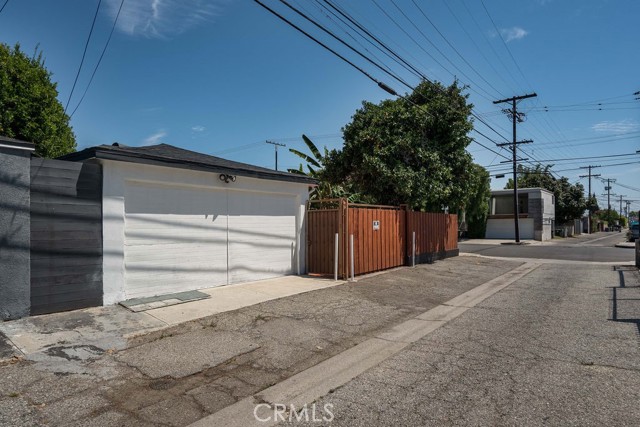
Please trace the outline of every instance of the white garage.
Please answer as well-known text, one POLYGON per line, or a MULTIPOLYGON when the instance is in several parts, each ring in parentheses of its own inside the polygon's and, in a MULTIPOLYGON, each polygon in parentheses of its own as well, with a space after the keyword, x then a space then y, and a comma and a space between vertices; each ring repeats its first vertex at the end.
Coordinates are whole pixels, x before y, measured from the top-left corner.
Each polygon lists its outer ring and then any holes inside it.
POLYGON ((316 183, 310 178, 229 161, 163 144, 145 147, 101 146, 77 152, 75 160, 94 161, 103 164, 103 265, 104 303, 109 304, 133 298, 153 296, 301 273, 305 272, 304 217, 309 185, 316 183))

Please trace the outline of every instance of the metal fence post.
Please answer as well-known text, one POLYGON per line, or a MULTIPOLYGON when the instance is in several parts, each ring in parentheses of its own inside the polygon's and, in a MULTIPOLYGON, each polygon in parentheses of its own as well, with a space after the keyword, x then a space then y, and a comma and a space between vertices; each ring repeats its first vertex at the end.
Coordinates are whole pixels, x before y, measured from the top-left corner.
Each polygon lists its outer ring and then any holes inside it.
POLYGON ((351 280, 355 282, 355 278, 354 257, 354 236, 352 233, 350 236, 350 243, 349 241, 350 247, 349 246, 350 256, 350 264, 351 280))
POLYGON ((338 281, 338 275, 339 255, 339 233, 335 234, 334 261, 334 280, 338 281))
POLYGON ((412 267, 415 267, 415 258, 416 240, 415 231, 413 231, 412 234, 412 267))

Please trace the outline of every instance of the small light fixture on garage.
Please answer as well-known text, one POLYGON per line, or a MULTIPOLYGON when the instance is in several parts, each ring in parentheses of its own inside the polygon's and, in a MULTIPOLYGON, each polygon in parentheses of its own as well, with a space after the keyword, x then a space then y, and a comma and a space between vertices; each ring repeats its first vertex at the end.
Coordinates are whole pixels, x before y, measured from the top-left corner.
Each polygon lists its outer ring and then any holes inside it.
POLYGON ((236 177, 235 175, 223 174, 225 173, 221 174, 220 173, 219 178, 220 180, 226 182, 224 183, 234 182, 236 181, 236 177))

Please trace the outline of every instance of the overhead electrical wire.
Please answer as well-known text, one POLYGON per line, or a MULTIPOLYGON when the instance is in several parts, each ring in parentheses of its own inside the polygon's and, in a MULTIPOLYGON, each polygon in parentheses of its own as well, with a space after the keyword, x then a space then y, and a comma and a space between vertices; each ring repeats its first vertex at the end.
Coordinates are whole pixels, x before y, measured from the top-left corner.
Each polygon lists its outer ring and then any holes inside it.
POLYGON ((0 13, 2 13, 2 12, 5 8, 7 5, 9 1, 10 0, 6 0, 0 9, 0 13))
MULTIPOLYGON (((486 94, 486 96, 475 90, 474 90, 473 86, 469 86, 471 90, 478 94, 480 96, 490 101, 490 99, 493 95, 486 90, 481 86, 476 84, 472 79, 452 62, 426 35, 397 5, 394 0, 390 0, 392 3, 408 21, 418 32, 442 57, 465 77, 470 82, 474 84, 480 90, 486 94)), ((431 58, 439 65, 453 76, 456 76, 428 51, 412 36, 405 30, 404 26, 400 25, 378 2, 377 0, 371 0, 377 8, 403 32, 410 40, 414 42, 416 46, 431 58)))
MULTIPOLYGON (((548 162, 569 161, 582 160, 593 159, 597 159, 608 158, 619 157, 638 156, 638 153, 629 153, 625 154, 619 154, 599 156, 578 157, 574 158, 549 159, 544 159, 538 160, 541 162, 548 162)), ((485 167, 490 167, 490 165, 485 167)))
POLYGON ((285 0, 278 0, 283 4, 303 18, 333 38, 353 52, 391 77, 407 87, 409 88, 413 87, 411 85, 399 77, 389 71, 362 53, 327 29, 305 14, 293 6, 285 0))
MULTIPOLYGON (((325 4, 334 10, 378 43, 386 50, 397 58, 404 64, 412 70, 416 72, 425 80, 431 82, 429 78, 405 60, 399 55, 391 49, 362 25, 360 24, 352 17, 328 0, 323 0, 325 4)), ((484 120, 480 117, 472 110, 472 116, 489 128, 500 137, 506 141, 507 139, 484 120)), ((492 142, 496 143, 495 141, 491 140, 492 142)))
MULTIPOLYGON (((504 62, 501 57, 495 49, 493 45, 489 40, 486 33, 480 26, 480 25, 476 19, 475 14, 471 12, 464 0, 459 0, 465 10, 486 43, 499 62, 513 81, 516 86, 518 86, 517 80, 514 75, 504 62)), ((442 0, 444 3, 450 0, 442 0)))
MULTIPOLYGON (((360 67, 356 65, 345 57, 337 52, 333 49, 296 25, 282 15, 258 0, 254 1, 280 19, 335 55, 362 73, 376 83, 384 90, 409 102, 413 103, 411 100, 401 95, 380 81, 376 79, 370 74, 360 67)), ((504 135, 499 132, 492 126, 479 116, 472 110, 472 116, 490 129, 505 141, 509 141, 504 135)), ((356 22, 353 18, 345 16, 341 10, 327 0, 323 1, 352 23, 356 22)), ((473 130, 491 141, 495 144, 497 142, 478 131, 474 128, 473 130)), ((498 154, 498 152, 491 150, 494 154, 498 154)), ((501 153, 499 153, 500 156, 507 158, 501 153)), ((331 36, 336 38, 335 33, 331 36)), ((416 106, 421 107, 420 105, 414 103, 416 106)), ((409 86, 410 90, 415 88, 409 86)), ((304 15, 299 11, 295 12, 304 15)), ((427 114, 431 113, 425 110, 427 114)), ((360 29, 365 28, 360 26, 360 29)), ((425 80, 428 80, 425 75, 425 80)), ((305 17, 308 21, 310 20, 305 17)))
POLYGON ((462 23, 451 7, 448 0, 442 0, 442 2, 454 18, 458 25, 463 31, 467 37, 472 43, 476 49, 476 53, 477 51, 494 72, 511 91, 515 92, 513 88, 510 83, 506 81, 506 79, 502 77, 501 73, 496 69, 492 61, 490 61, 476 42, 474 37, 471 36, 467 29, 467 26, 462 24, 462 23))
MULTIPOLYGON (((481 0, 481 4, 484 11, 494 28, 505 49, 522 77, 524 81, 529 87, 532 91, 532 86, 528 80, 507 44, 497 26, 484 1, 481 0)), ((561 137, 566 139, 559 127, 552 119, 543 116, 543 118, 547 123, 550 129, 555 127, 557 132, 561 137)), ((564 148, 560 147, 554 147, 554 151, 555 150, 559 152, 564 148)), ((540 102, 537 98, 536 102, 540 102)), ((464 4, 463 0, 460 1, 464 4)))
MULTIPOLYGON (((355 35, 349 32, 350 26, 342 17, 338 15, 332 10, 323 7, 319 0, 315 0, 313 4, 323 16, 331 22, 347 36, 361 47, 390 72, 393 72, 390 66, 382 60, 376 53, 371 51, 360 39, 367 43, 393 61, 399 64, 397 59, 388 54, 386 51, 382 50, 370 40, 356 32, 355 35)), ((296 2, 302 9, 306 10, 305 6, 296 1, 296 2)), ((413 76, 419 79, 419 75, 412 73, 413 76)))
POLYGON ((492 23, 497 35, 500 39, 513 62, 516 66, 520 74, 528 85, 529 89, 533 90, 532 86, 527 79, 519 65, 508 46, 496 24, 488 10, 485 4, 484 0, 480 0, 481 5, 492 23))
MULTIPOLYGON (((613 167, 636 164, 640 164, 640 161, 635 161, 631 162, 627 162, 612 164, 604 164, 598 167, 604 169, 609 167, 613 167)), ((584 170, 584 168, 582 167, 575 167, 577 168, 572 168, 557 170, 553 172, 557 172, 555 173, 570 171, 575 171, 584 170)), ((501 172, 502 168, 497 170, 491 170, 492 173, 501 172)), ((503 171, 509 171, 512 169, 508 168, 503 171)))
POLYGON ((78 80, 85 59, 88 46, 93 32, 100 7, 102 0, 99 0, 96 9, 90 29, 90 31, 86 41, 81 60, 72 88, 70 92, 69 97, 65 106, 64 112, 66 113, 78 80))
MULTIPOLYGON (((448 39, 433 22, 427 15, 419 4, 415 0, 411 0, 411 1, 425 19, 436 31, 447 44, 466 65, 477 75, 490 87, 497 93, 503 96, 501 91, 499 90, 479 73, 472 64, 471 65, 468 61, 448 39)), ((395 4, 395 0, 391 0, 395 4)))
POLYGON ((329 8, 339 14, 352 24, 356 26, 361 32, 361 37, 365 38, 362 33, 374 40, 385 51, 397 59, 400 63, 404 64, 404 68, 410 70, 418 75, 419 77, 429 81, 429 79, 420 71, 403 58, 386 44, 373 34, 365 27, 356 21, 345 11, 328 0, 323 0, 323 3, 329 6, 329 8))
POLYGON ((80 106, 86 95, 100 65, 103 58, 108 47, 113 34, 125 0, 121 0, 121 2, 113 23, 110 33, 104 47, 93 71, 89 81, 78 103, 70 115, 72 117, 80 106))

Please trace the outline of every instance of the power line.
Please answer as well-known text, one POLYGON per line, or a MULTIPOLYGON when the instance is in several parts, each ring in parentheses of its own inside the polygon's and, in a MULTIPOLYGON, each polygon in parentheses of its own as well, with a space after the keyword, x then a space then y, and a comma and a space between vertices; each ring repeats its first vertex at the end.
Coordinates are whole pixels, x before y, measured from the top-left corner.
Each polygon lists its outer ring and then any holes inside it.
POLYGON ((375 83, 384 90, 388 92, 392 89, 380 81, 379 81, 360 67, 349 60, 345 57, 316 38, 280 14, 263 3, 259 0, 253 0, 265 9, 312 40, 350 65, 375 83))
POLYGON ((77 72, 68 100, 65 106, 64 112, 66 113, 68 107, 74 91, 84 62, 87 50, 93 31, 98 14, 102 0, 99 0, 97 6, 93 19, 90 29, 90 31, 86 41, 81 60, 80 65, 77 72))
POLYGON ((101 54, 93 71, 90 79, 86 87, 80 100, 73 111, 70 115, 70 117, 74 117, 73 116, 81 104, 86 95, 98 69, 107 49, 113 34, 121 11, 125 0, 121 0, 121 2, 115 18, 113 24, 112 28, 109 35, 101 54))
MULTIPOLYGON (((395 7, 430 45, 450 64, 464 76, 471 83, 475 84, 475 82, 468 76, 449 59, 426 35, 406 14, 396 3, 394 0, 390 0, 395 7)), ((403 26, 398 23, 376 0, 372 0, 375 6, 388 18, 411 40, 418 46, 418 48, 424 52, 443 68, 451 74, 455 76, 456 75, 449 70, 420 44, 417 40, 406 31, 403 26)), ((491 94, 479 85, 475 85, 490 98, 491 94)), ((485 96, 474 90, 479 95, 487 99, 485 96)))
POLYGON ((7 5, 9 1, 10 0, 6 0, 0 9, 0 13, 2 13, 2 12, 5 8, 7 5))
POLYGON ((581 160, 592 159, 596 159, 616 157, 633 156, 638 155, 638 153, 630 153, 626 154, 619 154, 600 156, 577 157, 573 158, 550 159, 545 159, 537 160, 540 162, 549 162, 566 161, 581 160))
MULTIPOLYGON (((495 49, 493 45, 489 40, 484 30, 480 26, 473 13, 470 10, 464 0, 460 0, 460 2, 481 35, 497 59, 516 85, 519 86, 514 75, 504 62, 501 57, 495 49)), ((445 3, 449 0, 443 0, 445 3)))
MULTIPOLYGON (((381 59, 373 52, 368 49, 356 36, 357 36, 379 51, 398 65, 402 66, 401 63, 387 52, 383 50, 369 39, 365 37, 351 26, 345 19, 334 11, 321 4, 320 0, 315 0, 314 4, 318 11, 322 14, 339 29, 343 31, 345 35, 352 39, 356 43, 360 46, 375 59, 383 65, 388 70, 392 73, 392 69, 381 59), (349 30, 353 31, 353 35, 349 30)), ((414 72, 409 71, 413 76, 419 79, 421 77, 414 72)), ((302 9, 306 10, 306 8, 298 3, 302 9)))
MULTIPOLYGON (((613 164, 604 164, 599 166, 604 169, 605 168, 617 166, 629 165, 636 164, 640 164, 640 161, 636 161, 632 162, 628 162, 613 164)), ((557 170, 553 172, 560 173, 558 172, 576 171, 584 169, 580 167, 575 167, 577 168, 572 168, 557 170)), ((497 172, 502 171, 501 169, 493 169, 492 172, 497 172)), ((503 170, 508 172, 511 168, 507 168, 503 170)))
POLYGON ((290 4, 285 0, 281 0, 279 1, 309 22, 339 42, 353 52, 388 75, 409 88, 412 88, 409 84, 374 61, 362 53, 327 29, 305 14, 290 4))
MULTIPOLYGON (((468 67, 495 91, 499 94, 501 94, 501 92, 481 75, 467 60, 458 50, 444 35, 436 25, 431 20, 420 6, 415 0, 411 0, 414 5, 419 11, 421 14, 429 23, 436 31, 441 37, 462 60, 468 67)), ((392 0, 391 1, 395 3, 396 3, 392 0)))
POLYGON ((450 13, 454 18, 467 37, 472 43, 476 49, 477 52, 482 56, 485 61, 491 68, 495 73, 512 92, 516 92, 510 84, 501 75, 497 70, 494 65, 492 61, 490 61, 467 30, 466 26, 462 24, 462 23, 451 7, 448 0, 443 0, 442 2, 446 7, 450 13))
POLYGON ((496 31, 498 37, 499 37, 510 56, 524 80, 528 84, 531 90, 532 87, 525 76, 516 60, 504 39, 496 24, 488 10, 484 2, 484 0, 480 0, 483 8, 490 20, 493 26, 496 31))
MULTIPOLYGON (((377 83, 379 87, 391 94, 399 97, 417 106, 413 101, 399 94, 391 88, 379 81, 369 74, 363 69, 347 59, 325 44, 284 17, 258 0, 254 0, 264 8, 309 38, 355 68, 373 81, 377 83)), ((479 116, 471 108, 471 115, 490 129, 499 136, 506 141, 506 138, 492 126, 479 116)), ((347 19, 353 23, 357 22, 353 18, 349 17, 347 19)), ((325 0, 325 3, 332 7, 334 7, 329 1, 325 0)), ((495 141, 483 134, 482 135, 496 144, 495 141)), ((438 91, 444 92, 444 89, 437 88, 438 91)), ((338 13, 342 13, 339 9, 335 8, 338 13)), ((425 75, 425 80, 430 81, 426 76, 425 75)), ((427 114, 431 114, 422 108, 427 114)), ((415 88, 408 86, 412 89, 415 90, 415 88)), ((401 58, 396 53, 395 55, 401 58)))
POLYGON ((640 188, 634 187, 619 183, 616 183, 616 185, 623 187, 627 189, 629 189, 633 191, 640 192, 640 188))
MULTIPOLYGON (((431 80, 391 49, 352 17, 347 14, 336 6, 329 0, 323 0, 325 4, 326 4, 366 34, 373 39, 386 50, 411 69, 416 72, 425 80, 431 82, 431 80)), ((484 120, 475 113, 472 108, 472 116, 482 123, 503 139, 508 140, 484 120)), ((397 22, 387 14, 388 17, 398 26, 397 22)), ((495 143, 495 141, 485 136, 488 139, 495 143)), ((387 13, 383 10, 385 14, 387 13)))
MULTIPOLYGON (((356 21, 347 13, 339 8, 328 0, 322 0, 327 5, 333 10, 342 16, 381 46, 386 51, 407 67, 404 69, 409 69, 425 80, 428 80, 427 77, 416 68, 405 60, 398 54, 363 26, 356 21)), ((368 40, 361 33, 360 35, 363 39, 368 40)), ((370 43, 375 46, 371 41, 370 43)), ((382 51, 379 47, 378 49, 382 51)))

